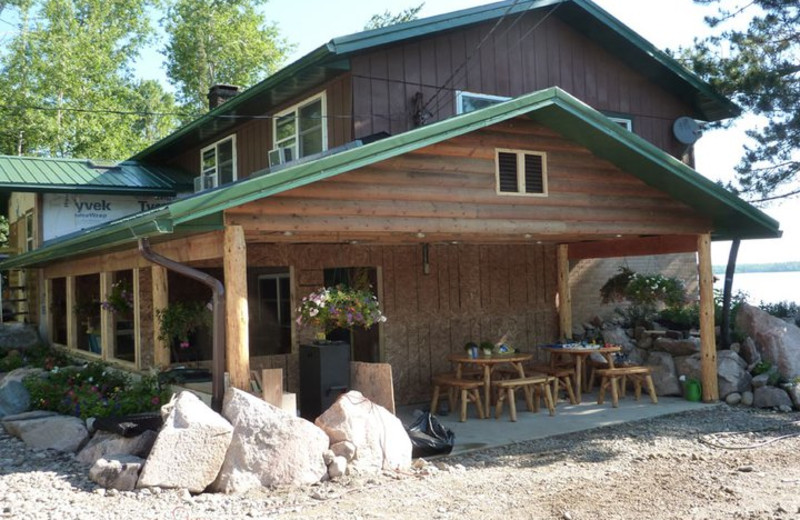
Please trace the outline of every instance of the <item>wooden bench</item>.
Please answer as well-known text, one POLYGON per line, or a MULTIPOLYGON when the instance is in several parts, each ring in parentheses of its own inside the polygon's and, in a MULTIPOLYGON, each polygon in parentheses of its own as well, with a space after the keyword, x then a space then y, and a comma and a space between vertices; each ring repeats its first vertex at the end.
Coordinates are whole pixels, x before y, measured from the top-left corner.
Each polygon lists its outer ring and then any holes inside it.
MULTIPOLYGON (((480 380, 458 378, 452 373, 434 375, 432 379, 433 387, 433 393, 430 408, 432 414, 436 414, 442 389, 453 390, 457 390, 460 394, 460 422, 465 422, 467 417, 467 406, 468 402, 474 402, 479 418, 483 419, 484 417, 482 401, 480 395, 480 390, 484 388, 484 383, 480 380)), ((452 411, 455 405, 453 395, 448 392, 450 408, 452 411)))
POLYGON ((574 387, 572 379, 574 375, 573 368, 558 366, 554 367, 546 365, 535 365, 532 369, 533 372, 538 372, 546 374, 552 378, 552 397, 554 405, 558 403, 559 390, 563 387, 567 392, 570 404, 578 404, 574 391, 574 387))
POLYGON ((539 400, 541 395, 544 395, 545 403, 552 417, 555 413, 553 401, 550 389, 550 385, 552 378, 544 374, 533 374, 524 378, 508 379, 504 379, 492 381, 492 385, 497 389, 498 393, 495 412, 495 417, 498 418, 502 415, 504 401, 508 399, 511 422, 516 422, 517 418, 516 407, 516 400, 515 391, 520 388, 524 389, 526 402, 529 411, 535 412, 539 412, 539 400), (535 399, 532 394, 531 389, 535 391, 535 399))
POLYGON ((642 384, 646 384, 652 403, 656 405, 658 401, 651 375, 652 371, 651 367, 639 366, 627 366, 625 367, 602 369, 597 370, 597 375, 601 377, 600 389, 598 395, 598 404, 603 404, 605 395, 606 388, 610 387, 611 391, 613 407, 618 407, 618 403, 621 387, 624 397, 624 387, 628 379, 634 384, 635 396, 635 400, 640 400, 642 384))

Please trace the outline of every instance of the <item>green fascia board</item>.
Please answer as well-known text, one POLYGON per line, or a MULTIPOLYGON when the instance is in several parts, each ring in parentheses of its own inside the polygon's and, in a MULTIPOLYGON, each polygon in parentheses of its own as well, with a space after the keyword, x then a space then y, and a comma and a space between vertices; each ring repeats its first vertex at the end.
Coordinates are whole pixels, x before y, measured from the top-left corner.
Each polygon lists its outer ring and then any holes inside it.
MULTIPOLYGON (((634 134, 626 131, 603 115, 557 87, 553 87, 472 112, 464 114, 359 147, 286 168, 275 173, 264 172, 231 184, 175 201, 166 206, 107 224, 80 236, 68 238, 57 245, 60 249, 56 254, 46 251, 54 246, 46 246, 2 263, 0 269, 35 264, 104 247, 103 237, 95 237, 94 233, 112 234, 144 226, 151 220, 168 222, 176 229, 237 206, 306 185, 391 158, 520 116, 527 116, 559 131, 585 145, 595 154, 608 160, 657 188, 664 189, 702 214, 709 215, 723 231, 714 238, 772 238, 781 236, 778 222, 702 176, 681 162, 634 134)), ((141 233, 128 232, 128 240, 132 241, 140 237, 141 233)))
POLYGON ((587 37, 600 39, 601 43, 617 52, 624 47, 631 47, 639 51, 630 53, 638 68, 642 66, 642 57, 654 60, 650 75, 661 79, 661 83, 679 91, 696 109, 700 117, 710 121, 714 121, 738 115, 741 110, 729 100, 715 92, 711 86, 608 13, 589 0, 507 0, 500 2, 453 12, 335 38, 171 134, 134 155, 130 159, 152 162, 171 147, 180 143, 215 137, 236 125, 240 118, 255 117, 281 102, 308 91, 310 84, 319 83, 343 71, 349 70, 349 58, 353 55, 386 45, 486 22, 508 14, 515 14, 535 9, 553 7, 555 16, 561 16, 569 23, 591 24, 595 30, 588 31, 587 37), (313 79, 301 81, 305 76, 313 79))

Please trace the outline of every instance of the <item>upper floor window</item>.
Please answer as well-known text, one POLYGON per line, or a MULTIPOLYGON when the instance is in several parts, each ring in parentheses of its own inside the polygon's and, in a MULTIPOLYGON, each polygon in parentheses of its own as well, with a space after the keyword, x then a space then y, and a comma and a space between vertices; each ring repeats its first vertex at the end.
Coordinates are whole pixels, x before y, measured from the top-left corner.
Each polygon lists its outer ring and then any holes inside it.
POLYGON ((463 91, 456 91, 456 113, 458 114, 467 113, 506 101, 512 99, 509 97, 499 96, 493 95, 474 93, 463 91))
POLYGON ((618 124, 627 130, 632 132, 632 122, 631 118, 627 117, 614 115, 610 115, 606 114, 609 119, 614 122, 618 124))
POLYGON ((195 191, 200 191, 204 189, 208 189, 233 182, 237 179, 236 158, 236 139, 234 134, 213 144, 202 149, 200 153, 201 155, 201 175, 195 179, 195 191))
POLYGON ((304 157, 327 150, 326 99, 325 93, 323 92, 276 114, 273 120, 273 150, 281 149, 280 157, 282 162, 304 157))
POLYGON ((33 251, 35 243, 34 242, 34 220, 32 211, 25 214, 25 251, 33 251))
POLYGON ((496 188, 498 194, 509 195, 547 195, 546 154, 542 152, 496 149, 496 188))

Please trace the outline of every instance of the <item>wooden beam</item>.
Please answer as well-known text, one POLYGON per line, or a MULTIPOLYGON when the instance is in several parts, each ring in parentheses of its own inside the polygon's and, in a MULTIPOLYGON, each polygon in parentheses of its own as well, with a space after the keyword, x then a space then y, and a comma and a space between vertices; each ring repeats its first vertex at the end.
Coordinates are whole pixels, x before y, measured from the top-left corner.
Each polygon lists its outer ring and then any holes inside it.
POLYGON ((571 295, 569 285, 569 246, 562 244, 557 247, 557 266, 558 288, 558 304, 560 338, 572 339, 572 320, 571 295))
POLYGON ((283 368, 276 368, 274 369, 263 369, 261 377, 262 395, 263 400, 270 404, 279 408, 282 408, 283 390, 283 368))
POLYGON ((133 304, 133 316, 134 338, 134 364, 137 370, 142 370, 142 365, 141 316, 140 276, 140 269, 133 269, 133 295, 134 299, 133 304))
POLYGON ((247 274, 246 247, 245 238, 243 230, 240 226, 226 226, 224 233, 223 259, 224 267, 226 318, 226 367, 233 387, 246 391, 250 391, 249 344, 248 327, 247 274))
POLYGON ((82 325, 78 322, 78 318, 74 310, 77 302, 76 293, 76 279, 73 275, 65 278, 66 292, 66 306, 67 334, 67 346, 72 349, 77 349, 78 337, 78 328, 82 325))
POLYGON ((45 299, 45 303, 44 307, 45 311, 45 326, 47 337, 47 342, 52 345, 54 343, 53 316, 52 305, 53 307, 53 284, 52 280, 44 280, 45 299))
POLYGON ((162 368, 167 368, 170 364, 170 341, 160 339, 161 331, 161 324, 156 311, 166 309, 168 305, 168 277, 166 268, 158 265, 152 265, 152 296, 153 324, 154 366, 162 368))
POLYGON ((713 280, 711 256, 711 238, 709 233, 698 235, 697 242, 700 303, 701 375, 703 402, 713 402, 719 400, 717 369, 717 355, 716 351, 714 313, 715 309, 713 295, 713 280))
POLYGON ((569 260, 576 260, 594 258, 608 258, 628 256, 642 256, 660 254, 666 254, 690 252, 696 252, 697 244, 697 235, 666 235, 664 236, 623 238, 598 241, 571 243, 569 249, 569 260))

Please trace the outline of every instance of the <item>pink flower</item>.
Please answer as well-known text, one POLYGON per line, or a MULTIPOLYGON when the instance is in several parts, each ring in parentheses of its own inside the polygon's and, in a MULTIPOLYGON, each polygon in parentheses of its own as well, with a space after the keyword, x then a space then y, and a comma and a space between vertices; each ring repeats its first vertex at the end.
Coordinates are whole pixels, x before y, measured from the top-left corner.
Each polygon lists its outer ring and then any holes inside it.
POLYGON ((190 345, 189 341, 181 341, 180 344, 180 348, 185 349, 190 347, 190 345))

